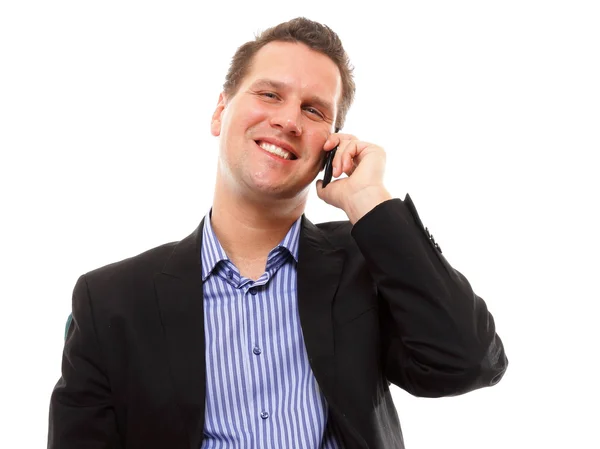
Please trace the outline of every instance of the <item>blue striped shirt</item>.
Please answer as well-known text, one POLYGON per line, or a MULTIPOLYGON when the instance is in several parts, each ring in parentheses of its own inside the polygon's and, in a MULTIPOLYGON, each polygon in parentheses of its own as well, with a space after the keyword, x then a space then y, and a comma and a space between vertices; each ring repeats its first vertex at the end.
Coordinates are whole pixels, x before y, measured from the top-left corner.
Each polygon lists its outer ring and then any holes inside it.
POLYGON ((212 229, 209 212, 205 218, 201 253, 202 263, 206 352, 206 401, 203 449, 341 449, 341 440, 335 427, 328 419, 328 406, 310 367, 302 335, 297 306, 297 277, 298 247, 301 218, 296 221, 280 244, 269 253, 265 271, 257 281, 242 276, 227 256, 212 229))

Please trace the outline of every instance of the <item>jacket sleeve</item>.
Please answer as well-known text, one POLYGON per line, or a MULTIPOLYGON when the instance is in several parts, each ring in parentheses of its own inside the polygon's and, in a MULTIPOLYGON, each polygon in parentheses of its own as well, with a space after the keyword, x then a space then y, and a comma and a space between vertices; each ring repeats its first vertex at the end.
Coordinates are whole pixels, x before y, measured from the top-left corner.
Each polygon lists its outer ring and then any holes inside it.
POLYGON ((52 393, 50 403, 48 441, 48 449, 96 449, 113 449, 120 448, 114 411, 111 402, 111 393, 108 379, 104 370, 103 356, 96 335, 92 309, 86 281, 83 275, 76 284, 73 294, 71 319, 68 325, 62 359, 62 375, 52 393))
POLYGON ((409 195, 404 200, 396 199, 389 200, 377 206, 354 225, 352 234, 366 260, 368 268, 375 282, 380 300, 380 320, 384 369, 387 379, 415 396, 436 397, 462 394, 472 390, 496 384, 504 374, 508 363, 500 337, 496 334, 494 321, 484 301, 474 293, 467 279, 449 265, 438 246, 423 226, 409 195))

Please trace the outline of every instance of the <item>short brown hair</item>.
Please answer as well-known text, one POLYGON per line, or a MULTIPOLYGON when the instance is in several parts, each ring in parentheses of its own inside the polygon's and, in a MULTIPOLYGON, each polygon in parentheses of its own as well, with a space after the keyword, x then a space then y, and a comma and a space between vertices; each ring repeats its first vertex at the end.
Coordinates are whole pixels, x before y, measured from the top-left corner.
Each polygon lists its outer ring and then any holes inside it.
POLYGON ((341 74, 342 88, 342 93, 338 106, 338 112, 335 125, 336 129, 341 129, 345 121, 346 115, 353 101, 355 92, 355 85, 352 74, 353 68, 337 34, 327 26, 310 20, 303 17, 299 17, 272 27, 257 35, 254 41, 250 41, 239 47, 234 55, 223 86, 223 91, 226 96, 234 96, 248 71, 254 56, 262 47, 271 42, 276 41, 299 43, 303 43, 313 50, 317 51, 329 57, 337 66, 341 74))

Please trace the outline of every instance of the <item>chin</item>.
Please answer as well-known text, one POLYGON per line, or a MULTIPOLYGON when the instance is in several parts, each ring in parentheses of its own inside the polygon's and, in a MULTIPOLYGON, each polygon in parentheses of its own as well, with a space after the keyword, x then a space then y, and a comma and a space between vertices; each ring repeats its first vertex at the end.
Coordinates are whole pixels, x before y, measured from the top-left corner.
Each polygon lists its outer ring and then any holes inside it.
POLYGON ((298 198, 303 192, 307 191, 308 186, 298 186, 296 185, 292 186, 274 182, 265 182, 265 180, 258 182, 254 180, 249 187, 255 197, 266 200, 284 200, 298 198))

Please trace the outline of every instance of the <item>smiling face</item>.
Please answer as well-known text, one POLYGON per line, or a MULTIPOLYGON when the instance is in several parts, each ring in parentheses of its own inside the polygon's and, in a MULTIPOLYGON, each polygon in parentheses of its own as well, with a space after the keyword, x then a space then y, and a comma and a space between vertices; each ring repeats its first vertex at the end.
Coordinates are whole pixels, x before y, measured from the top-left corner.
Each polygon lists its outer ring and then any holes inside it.
POLYGON ((220 146, 218 183, 225 183, 228 189, 258 198, 296 198, 301 194, 305 200, 310 185, 322 167, 324 154, 323 145, 333 130, 342 87, 340 73, 335 63, 325 55, 319 53, 300 43, 272 42, 263 47, 255 54, 248 72, 234 97, 226 98, 221 94, 211 125, 212 134, 220 137, 220 146))

